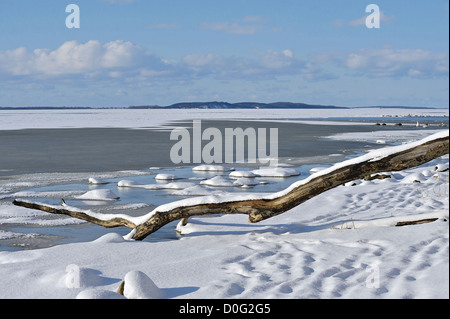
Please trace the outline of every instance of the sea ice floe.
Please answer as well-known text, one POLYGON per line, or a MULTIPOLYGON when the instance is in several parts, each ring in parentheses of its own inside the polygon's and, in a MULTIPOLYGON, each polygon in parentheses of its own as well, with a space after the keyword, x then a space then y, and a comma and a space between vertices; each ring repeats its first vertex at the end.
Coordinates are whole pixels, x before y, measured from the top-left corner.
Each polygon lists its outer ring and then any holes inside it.
POLYGON ((236 186, 233 181, 232 181, 221 176, 216 176, 212 178, 207 180, 201 181, 200 184, 203 185, 218 187, 229 187, 236 186))
POLYGON ((301 174, 296 170, 292 168, 281 168, 277 167, 275 168, 263 168, 255 170, 251 172, 257 176, 264 177, 286 177, 297 176, 301 174))
POLYGON ((91 190, 80 196, 77 196, 76 199, 85 200, 102 200, 106 201, 115 200, 119 199, 119 196, 115 194, 115 193, 108 189, 97 189, 95 190, 91 190))
POLYGON ((157 174, 155 177, 156 180, 173 180, 180 179, 180 178, 173 174, 165 174, 159 173, 161 174, 157 174))
POLYGON ((251 171, 234 171, 229 174, 230 179, 231 178, 249 178, 256 177, 256 175, 251 171))
POLYGON ((219 172, 234 171, 234 168, 226 167, 219 165, 200 165, 193 168, 191 169, 194 171, 208 171, 219 172))

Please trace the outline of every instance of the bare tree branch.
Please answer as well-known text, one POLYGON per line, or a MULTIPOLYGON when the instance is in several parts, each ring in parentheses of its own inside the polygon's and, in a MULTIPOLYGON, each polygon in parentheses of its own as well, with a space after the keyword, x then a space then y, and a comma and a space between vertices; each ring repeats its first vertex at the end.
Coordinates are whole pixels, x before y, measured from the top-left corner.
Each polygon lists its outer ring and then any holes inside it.
POLYGON ((13 201, 14 205, 23 207, 42 211, 53 214, 58 214, 67 215, 79 219, 83 220, 108 228, 113 228, 123 226, 133 229, 136 228, 136 225, 128 219, 120 217, 116 217, 109 219, 102 219, 94 216, 92 212, 84 211, 78 211, 71 209, 67 208, 66 209, 64 205, 60 206, 52 206, 28 201, 18 200, 17 199, 13 201))

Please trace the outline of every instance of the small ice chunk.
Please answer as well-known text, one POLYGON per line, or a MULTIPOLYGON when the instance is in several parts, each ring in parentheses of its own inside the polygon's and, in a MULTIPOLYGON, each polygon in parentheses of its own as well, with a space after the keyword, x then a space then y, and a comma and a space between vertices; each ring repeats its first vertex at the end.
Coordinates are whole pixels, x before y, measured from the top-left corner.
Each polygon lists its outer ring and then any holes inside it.
POLYGON ((263 169, 259 169, 251 171, 255 174, 255 175, 263 177, 284 177, 297 176, 301 174, 296 170, 292 168, 261 168, 263 169))
POLYGON ((234 168, 231 168, 218 165, 200 165, 193 168, 191 169, 194 171, 214 171, 219 172, 230 171, 234 171, 234 168))
POLYGON ((230 179, 231 178, 252 178, 257 176, 251 171, 234 171, 229 174, 230 179))
POLYGON ((86 200, 103 200, 107 201, 111 200, 115 200, 119 199, 119 196, 118 196, 110 190, 108 189, 98 189, 96 190, 91 190, 80 196, 76 197, 77 199, 86 200))
POLYGON ((242 177, 243 178, 238 178, 233 184, 237 186, 247 187, 252 186, 259 184, 253 179, 242 177))
POLYGON ((162 174, 157 174, 155 177, 156 180, 175 180, 180 178, 173 174, 164 174, 160 173, 162 174))
POLYGON ((132 187, 136 185, 136 183, 132 181, 128 180, 122 180, 118 182, 118 187, 132 187))
POLYGON ((91 177, 91 178, 88 179, 89 184, 94 185, 101 185, 106 184, 108 183, 102 180, 91 177))
POLYGON ((204 181, 201 181, 200 184, 203 185, 219 187, 227 187, 236 186, 232 181, 221 176, 216 176, 212 178, 204 181))

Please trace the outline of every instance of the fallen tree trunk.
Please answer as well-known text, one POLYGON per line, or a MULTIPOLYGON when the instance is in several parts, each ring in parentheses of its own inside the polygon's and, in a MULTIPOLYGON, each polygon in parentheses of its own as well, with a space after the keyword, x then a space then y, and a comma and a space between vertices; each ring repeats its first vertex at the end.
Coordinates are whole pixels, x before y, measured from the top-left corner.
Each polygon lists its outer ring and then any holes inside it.
POLYGON ((211 214, 244 214, 249 216, 249 222, 255 223, 283 213, 320 194, 333 188, 351 181, 364 178, 372 174, 391 171, 398 171, 418 166, 441 156, 449 153, 449 140, 448 131, 444 131, 421 141, 399 146, 385 148, 371 152, 357 158, 337 164, 330 168, 312 175, 308 178, 295 183, 285 190, 272 195, 259 198, 252 198, 248 196, 237 197, 231 200, 225 196, 221 197, 205 197, 198 201, 184 200, 159 207, 149 214, 141 217, 137 221, 132 218, 112 218, 108 220, 94 216, 84 211, 75 211, 64 209, 58 209, 41 204, 35 204, 18 200, 13 201, 15 205, 46 211, 50 213, 63 214, 78 218, 106 227, 124 226, 134 229, 130 235, 132 239, 141 240, 170 222, 181 219, 185 222, 190 217, 211 214))

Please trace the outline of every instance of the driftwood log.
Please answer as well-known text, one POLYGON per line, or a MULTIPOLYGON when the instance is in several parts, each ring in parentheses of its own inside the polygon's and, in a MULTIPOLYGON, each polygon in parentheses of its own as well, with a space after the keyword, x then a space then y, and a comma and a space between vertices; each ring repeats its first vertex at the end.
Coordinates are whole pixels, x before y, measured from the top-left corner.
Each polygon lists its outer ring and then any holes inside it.
POLYGON ((215 200, 210 203, 205 203, 190 205, 175 205, 172 209, 157 208, 148 215, 148 219, 138 224, 124 217, 117 217, 106 219, 91 215, 85 212, 51 206, 19 200, 14 200, 15 205, 44 211, 50 213, 67 215, 109 228, 123 226, 133 229, 130 235, 133 240, 141 240, 170 222, 181 219, 184 225, 189 217, 211 214, 248 214, 249 222, 255 223, 283 213, 324 192, 351 181, 365 178, 370 175, 382 172, 398 171, 418 166, 449 153, 449 134, 439 134, 434 138, 430 138, 410 144, 412 146, 399 149, 392 147, 393 151, 389 151, 385 153, 373 153, 374 157, 364 155, 357 159, 343 162, 339 165, 335 165, 332 170, 312 175, 303 183, 294 184, 284 192, 276 193, 280 196, 264 197, 257 199, 231 199, 225 197, 220 201, 215 200))

